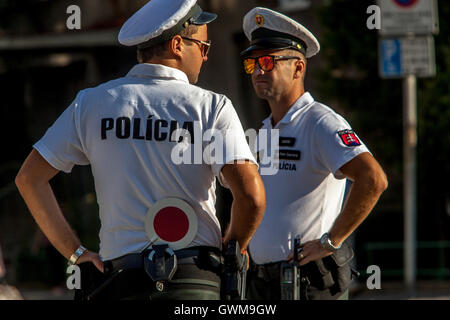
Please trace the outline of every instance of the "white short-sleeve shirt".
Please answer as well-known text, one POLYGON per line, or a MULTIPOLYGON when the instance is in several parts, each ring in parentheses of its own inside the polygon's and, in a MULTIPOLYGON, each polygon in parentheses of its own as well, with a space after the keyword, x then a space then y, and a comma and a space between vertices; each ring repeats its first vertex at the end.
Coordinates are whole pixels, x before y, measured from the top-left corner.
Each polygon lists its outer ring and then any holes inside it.
POLYGON ((101 220, 100 241, 100 254, 103 260, 110 260, 128 253, 142 250, 149 241, 144 229, 144 219, 149 207, 158 200, 169 197, 181 198, 191 205, 198 217, 198 232, 190 246, 205 245, 221 248, 221 234, 219 222, 215 214, 215 176, 219 177, 222 166, 235 160, 249 160, 256 163, 247 143, 242 126, 230 100, 224 96, 189 84, 186 74, 179 70, 161 65, 138 64, 126 76, 80 92, 72 103, 48 130, 44 137, 33 146, 54 168, 69 173, 74 165, 90 165, 94 179, 101 220), (210 162, 207 156, 194 158, 193 150, 191 163, 174 163, 171 154, 176 143, 171 134, 177 129, 184 129, 191 134, 192 143, 186 143, 192 150, 199 141, 204 148, 203 134, 208 130, 218 130, 224 133, 223 161, 210 162))
MULTIPOLYGON (((278 168, 278 172, 273 175, 261 175, 266 191, 266 210, 262 222, 250 243, 250 252, 255 263, 262 264, 285 260, 292 251, 292 240, 299 234, 302 243, 319 238, 325 232, 329 231, 334 221, 340 212, 344 195, 346 180, 339 170, 342 166, 361 153, 369 152, 367 148, 352 130, 346 120, 328 107, 315 101, 307 91, 296 102, 280 122, 274 128, 270 117, 263 121, 263 129, 278 129, 280 138, 279 149, 279 160, 272 164, 278 168)), ((260 148, 259 152, 271 153, 260 148)))

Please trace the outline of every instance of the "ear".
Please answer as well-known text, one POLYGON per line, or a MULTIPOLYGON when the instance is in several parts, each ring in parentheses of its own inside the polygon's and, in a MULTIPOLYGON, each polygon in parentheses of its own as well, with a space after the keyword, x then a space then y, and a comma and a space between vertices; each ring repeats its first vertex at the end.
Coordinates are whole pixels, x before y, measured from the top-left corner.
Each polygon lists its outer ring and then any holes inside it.
POLYGON ((305 71, 306 67, 305 61, 304 61, 300 59, 295 62, 296 67, 294 75, 294 79, 297 79, 302 78, 305 71))
POLYGON ((181 36, 177 35, 171 39, 169 46, 170 44, 170 52, 177 57, 182 58, 183 54, 182 53, 183 42, 181 36))

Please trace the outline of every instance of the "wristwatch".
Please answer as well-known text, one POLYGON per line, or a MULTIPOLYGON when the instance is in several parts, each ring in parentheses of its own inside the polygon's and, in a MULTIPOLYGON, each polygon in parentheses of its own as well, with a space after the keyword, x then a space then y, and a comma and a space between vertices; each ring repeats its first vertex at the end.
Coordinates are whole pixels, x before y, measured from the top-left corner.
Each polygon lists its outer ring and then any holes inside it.
POLYGON ((87 249, 81 245, 78 248, 72 255, 69 259, 68 263, 70 264, 68 265, 75 265, 80 256, 84 253, 87 249))
POLYGON ((337 247, 333 245, 330 238, 328 233, 324 233, 321 237, 320 240, 320 244, 321 242, 322 247, 330 251, 334 251, 333 252, 339 249, 340 249, 342 244, 338 246, 337 247))

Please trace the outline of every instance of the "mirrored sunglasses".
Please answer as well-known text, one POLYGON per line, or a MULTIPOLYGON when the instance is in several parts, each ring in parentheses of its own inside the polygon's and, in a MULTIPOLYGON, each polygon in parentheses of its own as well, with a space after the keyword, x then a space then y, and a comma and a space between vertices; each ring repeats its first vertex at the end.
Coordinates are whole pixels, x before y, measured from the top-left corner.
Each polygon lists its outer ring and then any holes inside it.
POLYGON ((281 56, 269 55, 265 55, 263 56, 255 57, 251 57, 245 58, 243 61, 245 73, 250 75, 254 72, 256 64, 258 64, 261 70, 266 71, 264 72, 269 72, 273 70, 275 66, 275 61, 279 60, 300 59, 299 57, 293 56, 281 56))

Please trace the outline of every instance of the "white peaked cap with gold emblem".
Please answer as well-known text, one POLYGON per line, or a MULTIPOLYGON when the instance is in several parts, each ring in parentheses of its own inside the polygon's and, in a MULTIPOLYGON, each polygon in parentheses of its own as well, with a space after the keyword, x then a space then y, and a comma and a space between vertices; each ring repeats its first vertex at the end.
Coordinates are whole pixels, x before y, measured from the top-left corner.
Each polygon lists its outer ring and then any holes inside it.
POLYGON ((262 7, 256 7, 247 13, 244 18, 243 27, 245 34, 251 42, 250 47, 241 53, 242 56, 246 56, 254 50, 275 49, 294 49, 304 54, 307 59, 317 54, 320 50, 320 44, 314 35, 305 27, 296 21, 278 12, 262 7))
POLYGON ((204 25, 216 19, 217 15, 209 12, 204 12, 197 3, 197 0, 151 0, 146 4, 124 23, 119 34, 118 39, 120 43, 126 46, 139 46, 139 48, 144 48, 169 40, 174 36, 192 24, 197 25, 204 25))

